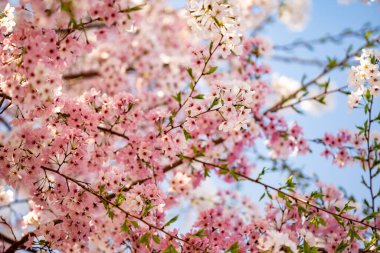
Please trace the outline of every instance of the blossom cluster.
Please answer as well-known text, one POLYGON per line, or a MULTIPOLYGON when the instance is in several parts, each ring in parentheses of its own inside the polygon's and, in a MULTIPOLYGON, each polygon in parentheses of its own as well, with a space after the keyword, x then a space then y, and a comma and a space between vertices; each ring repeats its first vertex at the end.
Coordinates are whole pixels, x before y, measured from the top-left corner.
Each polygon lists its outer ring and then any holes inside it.
POLYGON ((219 37, 223 37, 221 41, 222 45, 223 56, 226 57, 232 52, 238 55, 242 53, 241 37, 242 35, 239 30, 240 22, 237 9, 237 1, 231 0, 226 1, 222 0, 213 1, 209 0, 188 0, 189 20, 189 25, 198 35, 205 36, 208 38, 215 39, 219 37))
POLYGON ((359 104, 362 97, 367 95, 371 96, 378 95, 380 88, 380 71, 379 66, 380 56, 380 52, 376 50, 367 49, 363 49, 361 56, 359 58, 360 65, 352 67, 349 73, 348 82, 349 85, 352 90, 351 94, 348 97, 348 101, 349 107, 353 108, 359 104))
POLYGON ((250 116, 250 108, 255 104, 254 98, 255 92, 250 85, 240 81, 235 80, 235 81, 226 82, 216 85, 215 89, 212 93, 212 97, 215 99, 220 100, 223 105, 219 111, 224 120, 220 125, 219 129, 223 131, 228 131, 233 130, 237 131, 241 129, 241 128, 246 129, 248 123, 252 120, 252 116, 250 116))
POLYGON ((3 35, 8 34, 11 32, 16 24, 15 21, 15 15, 14 17, 15 8, 10 6, 9 2, 4 9, 2 13, 0 13, 0 28, 1 32, 3 35))

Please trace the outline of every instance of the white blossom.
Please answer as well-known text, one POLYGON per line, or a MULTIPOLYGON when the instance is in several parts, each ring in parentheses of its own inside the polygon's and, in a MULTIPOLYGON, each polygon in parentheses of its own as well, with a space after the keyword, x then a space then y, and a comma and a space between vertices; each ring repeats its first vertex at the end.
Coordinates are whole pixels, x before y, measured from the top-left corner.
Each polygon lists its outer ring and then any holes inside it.
POLYGON ((261 250, 279 253, 283 252, 285 252, 280 249, 284 246, 285 246, 289 247, 292 252, 298 252, 297 250, 297 246, 295 242, 291 241, 288 234, 283 233, 273 230, 269 230, 271 231, 267 231, 265 238, 264 236, 260 237, 258 241, 258 245, 261 250))
POLYGON ((0 26, 2 33, 3 33, 7 34, 13 31, 14 26, 16 25, 15 18, 14 14, 15 8, 10 6, 10 4, 8 3, 3 11, 0 15, 0 26))
POLYGON ((380 52, 375 50, 363 49, 361 56, 357 60, 361 63, 357 66, 352 66, 349 72, 347 81, 349 86, 352 90, 351 94, 348 97, 348 104, 350 108, 352 108, 358 105, 363 95, 368 92, 372 95, 378 95, 380 90, 380 73, 379 68, 380 52))
POLYGON ((207 38, 213 40, 217 40, 223 36, 223 40, 221 41, 222 47, 222 53, 223 57, 227 57, 232 51, 239 56, 242 52, 241 37, 242 35, 239 29, 240 25, 239 21, 239 17, 237 9, 237 2, 233 0, 188 0, 188 7, 189 15, 188 24, 196 34, 202 38, 207 38))

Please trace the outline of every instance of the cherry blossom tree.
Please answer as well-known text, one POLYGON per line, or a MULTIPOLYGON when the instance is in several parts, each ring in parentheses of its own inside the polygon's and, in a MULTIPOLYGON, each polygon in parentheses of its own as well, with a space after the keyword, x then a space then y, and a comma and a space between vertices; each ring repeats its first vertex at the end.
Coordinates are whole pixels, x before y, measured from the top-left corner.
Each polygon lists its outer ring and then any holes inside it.
POLYGON ((378 98, 380 87, 379 27, 365 26, 358 31, 349 31, 313 40, 300 40, 288 45, 277 45, 261 35, 260 31, 276 20, 293 30, 301 30, 307 21, 311 2, 307 0, 188 0, 184 9, 174 8, 164 0, 141 1, 137 0, 20 0, 1 3, 0 26, 0 53, 2 64, 0 72, 0 120, 2 125, 0 148, 0 249, 4 252, 162 252, 380 252, 380 224, 379 178, 380 170, 380 136, 376 134, 380 121, 378 98), (355 131, 343 130, 335 132, 325 128, 326 135, 316 138, 304 134, 302 123, 289 120, 283 111, 308 114, 302 106, 307 103, 317 106, 328 104, 331 95, 337 93, 347 96, 348 109, 360 111, 364 120, 355 131), (319 73, 300 82, 271 72, 269 61, 276 50, 290 51, 298 47, 311 47, 329 42, 335 43, 351 36, 361 40, 361 46, 341 50, 346 53, 343 58, 329 58, 327 62, 309 61, 295 57, 281 60, 319 66, 319 73), (321 159, 330 159, 336 168, 351 165, 363 174, 361 181, 369 195, 362 204, 337 187, 308 177, 297 165, 289 163, 289 157, 299 157, 312 152, 321 159), (348 83, 338 88, 332 86, 328 78, 337 70, 346 70, 348 83), (185 230, 186 215, 181 211, 190 199, 190 206, 197 214, 197 219, 185 230), (261 190, 247 195, 233 187, 243 182, 259 186, 261 190), (269 184, 267 178, 281 170, 288 178, 280 186, 269 184), (208 179, 220 180, 216 184, 204 190, 208 179), (265 143, 265 152, 257 147, 265 143))

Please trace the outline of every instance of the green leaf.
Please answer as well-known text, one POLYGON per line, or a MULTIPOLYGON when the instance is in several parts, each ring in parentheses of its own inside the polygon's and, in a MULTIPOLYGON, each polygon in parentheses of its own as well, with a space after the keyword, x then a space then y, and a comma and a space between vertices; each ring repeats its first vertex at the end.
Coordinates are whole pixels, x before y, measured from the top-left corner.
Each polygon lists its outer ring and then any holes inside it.
POLYGON ((367 31, 364 36, 365 39, 368 40, 369 40, 371 35, 372 35, 372 31, 367 31))
POLYGON ((195 77, 194 77, 192 68, 188 68, 187 71, 187 72, 192 80, 194 81, 195 79, 195 77))
POLYGON ((328 60, 327 68, 331 69, 332 68, 336 67, 337 65, 337 60, 336 58, 332 58, 328 57, 327 61, 328 60))
POLYGON ((311 199, 319 199, 323 197, 324 196, 321 192, 317 191, 313 191, 312 193, 311 191, 310 198, 311 199))
POLYGON ((363 220, 367 220, 366 221, 376 218, 379 213, 380 212, 374 212, 372 213, 371 213, 364 218, 363 220))
POLYGON ((113 220, 114 216, 114 212, 110 209, 108 209, 107 212, 108 217, 112 220, 113 220))
POLYGON ((181 103, 181 92, 176 93, 178 94, 172 96, 180 105, 181 103))
POLYGON ((195 99, 203 99, 204 98, 204 94, 199 94, 193 97, 195 99))
POLYGON ((196 237, 202 238, 206 236, 206 234, 204 234, 204 230, 206 229, 203 228, 201 229, 191 236, 196 237))
POLYGON ((314 224, 315 228, 317 228, 318 230, 319 225, 326 226, 326 224, 325 220, 318 215, 314 216, 310 221, 310 223, 314 224))
POLYGON ((347 248, 348 244, 343 242, 343 240, 338 246, 336 250, 336 253, 338 253, 342 252, 347 248))
POLYGON ((103 194, 105 189, 105 185, 100 185, 99 188, 99 192, 98 190, 99 195, 102 195, 103 194))
POLYGON ((153 241, 157 244, 161 243, 160 242, 160 239, 158 235, 154 234, 152 236, 153 241))
POLYGON ((211 109, 215 106, 218 105, 219 101, 219 98, 216 97, 216 99, 215 97, 209 109, 211 109))
POLYGON ((124 195, 120 193, 119 193, 116 198, 115 203, 116 206, 120 206, 126 199, 124 195))
POLYGON ((206 73, 203 74, 205 75, 209 75, 214 73, 218 68, 217 66, 213 66, 211 67, 210 68, 206 73))
POLYGON ((171 244, 167 247, 167 248, 162 251, 162 253, 178 253, 178 252, 175 247, 171 244))
POLYGON ((150 211, 151 210, 155 207, 154 206, 152 203, 148 203, 144 208, 142 215, 144 217, 148 216, 148 215, 150 211))
POLYGON ((228 249, 227 249, 226 253, 239 253, 239 246, 238 242, 236 242, 228 249))
POLYGON ((188 133, 186 129, 183 129, 183 131, 186 141, 192 138, 192 137, 189 132, 188 133))
POLYGON ((134 226, 132 227, 139 228, 138 222, 136 221, 130 221, 130 223, 134 226))
POLYGON ((210 169, 206 167, 204 169, 204 177, 206 178, 211 176, 210 173, 210 169))
POLYGON ((348 233, 348 235, 350 238, 351 242, 355 239, 360 240, 361 240, 361 239, 360 235, 356 232, 354 228, 351 227, 348 233))
POLYGON ((296 186, 296 183, 293 182, 293 175, 292 175, 287 179, 286 184, 287 188, 292 189, 296 186))
POLYGON ((123 223, 121 227, 121 231, 123 232, 127 232, 129 235, 131 231, 128 223, 129 223, 127 219, 123 222, 123 223))
POLYGON ((259 174, 256 179, 259 180, 261 180, 262 176, 264 176, 266 172, 267 168, 264 167, 259 174))
POLYGON ((305 240, 304 242, 303 249, 303 253, 318 253, 319 251, 320 250, 316 247, 310 247, 310 246, 305 240))
POLYGON ((173 116, 170 116, 169 118, 169 122, 172 127, 174 123, 173 116))
POLYGON ((176 216, 171 219, 166 223, 164 224, 163 228, 164 228, 171 225, 173 223, 177 221, 179 216, 178 215, 176 216))
POLYGON ((128 8, 126 8, 128 9, 121 11, 125 13, 129 13, 137 11, 142 10, 142 9, 145 5, 146 4, 141 4, 136 6, 128 8))
POLYGON ((371 97, 371 93, 369 89, 367 89, 365 95, 365 99, 368 101, 370 101, 371 97))
POLYGON ((239 181, 239 175, 234 172, 236 171, 232 170, 231 169, 230 174, 236 181, 239 181))
POLYGON ((147 248, 150 249, 150 241, 151 235, 149 231, 147 232, 140 237, 138 241, 139 242, 145 245, 146 245, 147 248))
POLYGON ((220 21, 214 16, 212 16, 212 18, 215 22, 215 23, 218 27, 222 27, 223 25, 224 24, 220 21))
POLYGON ((209 51, 210 54, 211 56, 212 52, 214 42, 212 41, 211 41, 209 47, 209 51))
POLYGON ((273 198, 269 191, 268 192, 268 188, 265 188, 265 191, 268 197, 272 200, 273 198))

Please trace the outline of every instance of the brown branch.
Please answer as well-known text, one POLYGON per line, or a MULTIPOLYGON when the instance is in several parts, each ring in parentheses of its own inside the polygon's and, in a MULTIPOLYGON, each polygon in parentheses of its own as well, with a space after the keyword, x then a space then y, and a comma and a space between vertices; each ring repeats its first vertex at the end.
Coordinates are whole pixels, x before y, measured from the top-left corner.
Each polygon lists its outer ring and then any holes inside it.
POLYGON ((32 232, 30 232, 23 236, 20 240, 13 242, 9 248, 4 252, 7 253, 13 253, 19 249, 28 241, 30 236, 34 236, 35 234, 32 232))
POLYGON ((325 66, 324 65, 323 61, 316 59, 306 59, 293 56, 274 55, 274 56, 271 57, 271 59, 278 61, 289 63, 295 63, 303 65, 313 65, 319 67, 325 66))
POLYGON ((319 79, 338 67, 343 67, 351 58, 355 56, 363 49, 372 45, 379 42, 379 38, 378 36, 373 39, 374 40, 367 41, 365 45, 362 46, 352 53, 351 54, 347 54, 341 61, 337 63, 332 67, 326 66, 322 72, 312 79, 306 83, 302 85, 302 86, 287 97, 281 100, 274 105, 268 109, 263 113, 265 115, 271 112, 275 112, 281 109, 284 104, 290 100, 296 98, 298 94, 306 89, 310 86, 317 82, 319 79))
MULTIPOLYGON (((5 252, 6 253, 13 253, 19 249, 25 249, 22 247, 29 239, 29 237, 34 236, 35 236, 35 233, 33 231, 24 235, 20 240, 16 241, 14 241, 11 245, 5 252)), ((53 221, 55 226, 56 225, 62 223, 63 221, 59 219, 53 221)))
POLYGON ((198 158, 184 156, 184 158, 193 161, 200 163, 204 165, 213 167, 218 168, 223 171, 228 173, 232 173, 237 176, 241 178, 245 179, 249 181, 260 185, 267 189, 270 189, 277 192, 282 194, 292 199, 296 202, 299 202, 311 207, 315 208, 318 212, 319 210, 339 218, 343 219, 371 228, 375 230, 380 230, 380 228, 366 223, 362 221, 347 217, 341 214, 330 211, 329 210, 312 203, 306 200, 299 198, 284 191, 280 189, 274 187, 265 183, 260 181, 261 180, 251 178, 245 175, 235 171, 232 172, 232 171, 220 165, 214 164, 197 159, 198 158))
POLYGON ((320 98, 333 93, 340 92, 347 88, 348 86, 346 85, 339 88, 330 90, 327 90, 321 93, 314 96, 309 97, 305 98, 302 98, 295 102, 290 104, 284 105, 278 110, 280 110, 288 108, 294 108, 294 106, 295 106, 306 101, 315 100, 319 99, 320 98))
POLYGON ((0 240, 9 244, 13 244, 15 241, 12 239, 1 233, 0 234, 0 240))
POLYGON ((11 125, 2 117, 0 117, 0 122, 3 123, 3 124, 7 129, 9 132, 12 128, 11 125))
POLYGON ((100 76, 99 72, 95 71, 87 71, 89 72, 72 73, 63 75, 62 78, 65 80, 70 80, 84 78, 91 78, 100 76))
POLYGON ((175 239, 184 243, 198 250, 202 250, 186 240, 179 237, 168 232, 162 228, 159 227, 151 223, 146 221, 144 218, 130 213, 125 210, 111 201, 99 194, 94 190, 88 186, 77 180, 71 177, 61 173, 53 169, 43 166, 41 166, 42 169, 59 175, 69 181, 77 185, 85 191, 89 193, 97 198, 101 201, 106 203, 111 206, 115 208, 126 215, 126 217, 131 217, 142 222, 150 228, 153 228, 159 231, 160 231, 168 236, 172 239, 175 239))
POLYGON ((313 45, 317 44, 321 44, 329 42, 336 43, 336 44, 342 42, 342 40, 346 37, 364 37, 367 32, 369 31, 375 34, 376 33, 380 30, 380 26, 371 27, 370 23, 365 23, 360 29, 356 31, 352 31, 351 29, 347 29, 337 34, 333 35, 327 34, 327 35, 320 38, 308 40, 303 40, 299 39, 295 41, 288 44, 282 45, 275 45, 274 48, 275 50, 290 51, 295 49, 299 47, 303 47, 310 50, 313 50, 313 45))
POLYGON ((178 110, 173 113, 173 115, 177 115, 181 110, 193 94, 197 85, 203 76, 206 75, 206 69, 212 57, 218 48, 222 45, 222 41, 224 37, 222 34, 221 37, 214 49, 213 49, 209 52, 209 56, 205 61, 203 67, 199 76, 198 77, 194 82, 194 84, 189 95, 183 103, 179 106, 178 110))
POLYGON ((124 134, 114 131, 114 130, 99 126, 97 128, 102 131, 107 133, 111 133, 110 134, 118 136, 127 140, 129 140, 129 137, 124 134))

